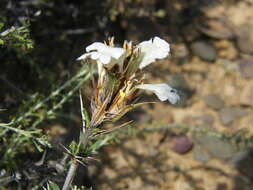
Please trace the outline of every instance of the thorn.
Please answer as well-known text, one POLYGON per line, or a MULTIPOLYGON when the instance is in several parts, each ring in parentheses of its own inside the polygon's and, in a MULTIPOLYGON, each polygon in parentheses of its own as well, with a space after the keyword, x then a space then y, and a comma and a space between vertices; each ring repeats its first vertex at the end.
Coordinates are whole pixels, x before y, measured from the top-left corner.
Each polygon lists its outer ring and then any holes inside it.
POLYGON ((44 163, 47 152, 47 151, 46 149, 43 153, 42 157, 39 161, 34 164, 37 166, 42 166, 44 163))
POLYGON ((85 120, 84 111, 82 97, 81 90, 79 90, 80 97, 79 95, 80 99, 80 103, 81 111, 82 121, 83 129, 83 133, 85 133, 86 128, 86 124, 85 120))

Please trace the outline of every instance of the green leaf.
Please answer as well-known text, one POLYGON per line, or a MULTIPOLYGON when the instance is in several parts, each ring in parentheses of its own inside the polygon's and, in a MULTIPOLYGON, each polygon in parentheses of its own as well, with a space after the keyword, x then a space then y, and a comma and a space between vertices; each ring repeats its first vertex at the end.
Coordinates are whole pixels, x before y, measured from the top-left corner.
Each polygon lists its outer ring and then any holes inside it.
POLYGON ((59 186, 56 184, 50 181, 47 183, 47 187, 46 188, 44 187, 43 186, 43 190, 60 190, 59 186))
POLYGON ((4 42, 1 38, 0 40, 0 45, 3 45, 4 43, 4 42))
POLYGON ((105 137, 97 140, 93 144, 88 147, 87 151, 88 155, 89 153, 94 154, 96 154, 98 149, 99 149, 105 145, 106 145, 115 137, 112 135, 106 135, 105 137))

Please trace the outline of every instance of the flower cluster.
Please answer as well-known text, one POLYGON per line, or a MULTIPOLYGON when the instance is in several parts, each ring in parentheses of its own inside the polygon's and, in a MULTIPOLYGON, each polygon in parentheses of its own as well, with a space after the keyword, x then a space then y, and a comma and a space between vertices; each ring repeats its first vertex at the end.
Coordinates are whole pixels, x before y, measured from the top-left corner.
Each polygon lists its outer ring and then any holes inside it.
POLYGON ((86 47, 86 53, 81 56, 77 59, 91 63, 95 63, 97 65, 98 77, 95 88, 95 93, 91 105, 92 112, 91 125, 95 127, 99 125, 104 121, 109 120, 116 120, 135 107, 143 104, 144 103, 135 104, 133 103, 137 96, 140 89, 153 91, 161 101, 169 100, 173 105, 180 100, 176 90, 164 83, 158 84, 143 84, 144 78, 143 72, 140 71, 145 67, 159 59, 165 58, 169 55, 170 49, 170 45, 165 40, 155 37, 148 41, 144 41, 137 45, 133 45, 132 42, 124 42, 123 48, 115 47, 113 38, 109 39, 109 41, 104 43, 96 42, 86 47))

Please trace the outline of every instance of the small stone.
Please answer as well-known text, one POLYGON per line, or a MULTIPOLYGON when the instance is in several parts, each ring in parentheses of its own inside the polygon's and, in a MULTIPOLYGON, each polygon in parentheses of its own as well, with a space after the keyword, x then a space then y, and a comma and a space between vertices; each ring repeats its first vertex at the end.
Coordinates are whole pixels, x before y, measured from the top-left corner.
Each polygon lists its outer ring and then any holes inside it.
POLYGON ((242 77, 247 78, 253 78, 253 57, 249 57, 251 58, 245 58, 239 61, 239 69, 242 77))
POLYGON ((193 152, 193 158, 198 161, 205 163, 209 161, 210 159, 210 157, 206 151, 198 145, 194 147, 193 152))
MULTIPOLYGON (((238 50, 234 47, 235 46, 231 43, 228 47, 220 47, 218 52, 218 56, 222 58, 232 60, 237 58, 238 56, 238 50)), ((222 44, 220 45, 222 46, 222 44)))
POLYGON ((205 25, 199 25, 197 26, 200 31, 209 36, 218 39, 228 39, 233 38, 234 35, 232 30, 224 24, 225 23, 221 20, 214 19, 210 19, 205 21, 205 25))
POLYGON ((173 52, 173 58, 175 58, 175 60, 177 63, 178 64, 186 64, 190 61, 188 61, 189 57, 190 54, 188 49, 186 45, 183 43, 178 43, 180 44, 176 44, 171 47, 171 48, 173 52))
POLYGON ((235 120, 239 119, 247 114, 247 113, 244 109, 237 107, 227 107, 222 109, 221 109, 219 113, 219 117, 222 124, 225 125, 232 125, 234 121, 237 121, 235 120))
POLYGON ((173 56, 176 58, 180 59, 185 58, 189 56, 189 52, 185 44, 183 43, 179 44, 174 45, 173 50, 173 56))
POLYGON ((192 149, 193 145, 192 141, 186 136, 184 135, 180 135, 176 137, 174 137, 173 141, 173 145, 172 150, 179 154, 184 154, 188 152, 192 149))
POLYGON ((196 136, 195 138, 196 140, 202 148, 208 152, 213 157, 221 159, 226 160, 232 157, 237 152, 236 148, 229 143, 225 141, 224 141, 219 138, 215 136, 206 135, 204 136, 196 136))
POLYGON ((209 61, 210 62, 215 61, 216 57, 217 57, 217 53, 216 50, 213 45, 210 44, 206 42, 202 41, 199 41, 195 42, 191 44, 191 48, 194 54, 199 57, 205 61, 209 61))
POLYGON ((237 44, 242 53, 251 54, 253 53, 253 35, 251 31, 252 31, 253 25, 251 24, 244 24, 236 29, 236 34, 237 44))
MULTIPOLYGON (((235 62, 231 62, 230 60, 226 59, 219 59, 218 61, 217 59, 217 64, 222 66, 223 67, 225 71, 230 72, 237 72, 235 73, 239 72, 239 64, 238 64, 235 62)), ((226 87, 228 87, 227 85, 226 87)), ((231 94, 230 92, 229 94, 231 94)))
POLYGON ((202 115, 198 118, 201 122, 202 125, 209 126, 213 126, 213 122, 214 124, 215 118, 210 114, 205 114, 203 115, 202 115))
POLYGON ((253 82, 250 83, 244 87, 244 88, 241 95, 240 100, 241 104, 251 106, 253 106, 253 82))
POLYGON ((209 94, 204 97, 204 101, 208 107, 212 108, 213 109, 218 110, 222 108, 223 108, 225 103, 224 102, 218 95, 214 94, 209 94))

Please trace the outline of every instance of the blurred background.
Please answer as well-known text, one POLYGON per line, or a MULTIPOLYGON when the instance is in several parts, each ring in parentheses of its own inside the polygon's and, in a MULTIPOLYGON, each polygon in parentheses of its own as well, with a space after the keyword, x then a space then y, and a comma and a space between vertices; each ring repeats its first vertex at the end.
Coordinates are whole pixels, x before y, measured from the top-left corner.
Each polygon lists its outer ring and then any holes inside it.
MULTIPOLYGON (((59 146, 60 142, 66 145, 79 135, 80 115, 78 93, 74 93, 50 115, 44 114, 60 101, 72 90, 68 85, 59 96, 42 105, 37 113, 29 115, 40 119, 38 123, 30 119, 18 119, 26 113, 33 113, 29 106, 51 97, 50 93, 61 86, 79 71, 82 66, 75 59, 84 53, 86 46, 96 41, 101 42, 114 35, 116 44, 121 45, 125 39, 137 43, 158 36, 171 43, 171 56, 166 59, 155 63, 146 68, 148 83, 166 82, 178 90, 181 97, 180 104, 159 103, 142 107, 128 114, 122 121, 134 120, 132 128, 108 145, 101 149, 96 157, 99 161, 91 163, 87 168, 81 167, 75 180, 75 184, 106 190, 150 190, 249 190, 253 189, 253 153, 251 149, 253 138, 253 0, 194 0, 190 1, 180 0, 74 0, 0 0, 0 31, 2 39, 0 43, 0 123, 16 122, 18 128, 24 130, 35 130, 40 129, 49 136, 49 140, 53 147, 47 151, 45 162, 39 166, 38 162, 43 154, 31 145, 30 141, 13 132, 0 129, 0 185, 5 182, 5 189, 31 189, 40 183, 50 180, 62 183, 65 175, 56 165, 62 157, 62 150, 59 146), (7 176, 12 176, 12 180, 6 181, 7 176), (12 36, 6 34, 7 29, 12 36)), ((153 94, 143 95, 142 100, 156 100, 153 94)), ((86 83, 82 85, 84 93, 90 94, 91 90, 86 83)), ((88 97, 85 105, 89 108, 88 97)))

